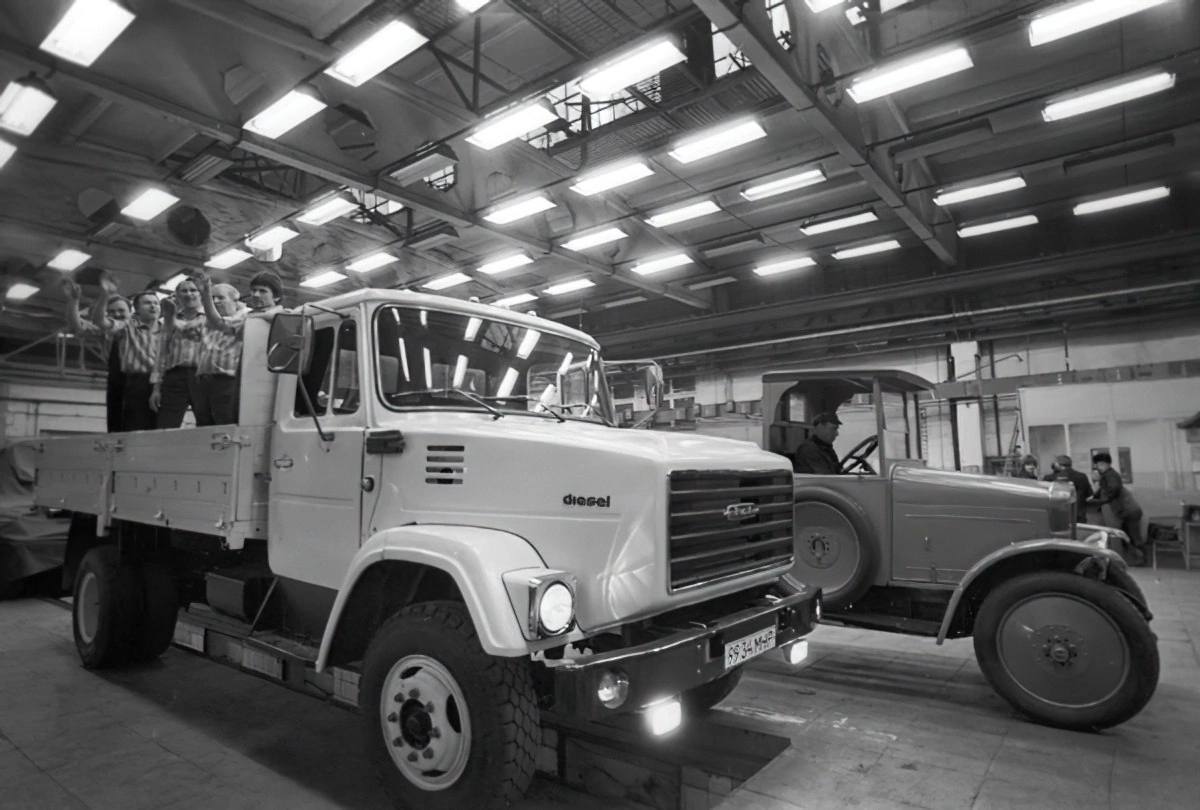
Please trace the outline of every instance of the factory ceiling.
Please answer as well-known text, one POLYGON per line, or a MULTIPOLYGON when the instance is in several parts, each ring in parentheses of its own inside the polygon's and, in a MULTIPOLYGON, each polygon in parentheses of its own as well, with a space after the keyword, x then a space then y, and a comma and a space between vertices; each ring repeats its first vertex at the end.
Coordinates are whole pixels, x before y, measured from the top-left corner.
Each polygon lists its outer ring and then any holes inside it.
POLYGON ((645 356, 718 366, 806 351, 815 357, 1016 333, 1194 316, 1200 312, 1200 3, 1185 0, 1050 3, 983 0, 697 0, 693 3, 622 0, 47 0, 0 3, 0 293, 0 356, 48 360, 63 324, 62 278, 73 275, 93 294, 97 269, 109 270, 126 292, 167 284, 181 272, 208 264, 214 276, 241 284, 263 268, 279 272, 293 304, 364 286, 417 289, 530 309, 598 335, 611 357, 645 356), (149 189, 170 205, 145 220, 130 205, 149 189), (86 13, 91 50, 72 51, 70 22, 86 13), (281 225, 294 237, 275 248, 245 244, 281 225), (87 256, 71 271, 51 266, 65 249, 87 256))

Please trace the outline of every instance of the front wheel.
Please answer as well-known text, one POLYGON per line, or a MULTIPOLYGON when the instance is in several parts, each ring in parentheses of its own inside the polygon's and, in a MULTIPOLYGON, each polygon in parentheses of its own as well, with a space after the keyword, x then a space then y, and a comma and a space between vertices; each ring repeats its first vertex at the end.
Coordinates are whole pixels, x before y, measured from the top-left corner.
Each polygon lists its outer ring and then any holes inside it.
POLYGON ((452 810, 465 807, 482 809, 504 807, 522 797, 532 778, 540 731, 536 700, 528 668, 522 661, 490 657, 482 650, 467 611, 460 603, 431 602, 408 606, 385 623, 373 638, 364 660, 359 699, 369 753, 389 798, 399 807, 423 810, 452 810))
POLYGON ((1140 612, 1117 589, 1100 582, 1065 572, 1037 572, 1005 581, 986 597, 975 621, 974 647, 982 672, 996 691, 1017 709, 1044 724, 1076 730, 1096 730, 1120 724, 1137 714, 1149 700, 1156 687, 1160 668, 1155 635, 1140 612))

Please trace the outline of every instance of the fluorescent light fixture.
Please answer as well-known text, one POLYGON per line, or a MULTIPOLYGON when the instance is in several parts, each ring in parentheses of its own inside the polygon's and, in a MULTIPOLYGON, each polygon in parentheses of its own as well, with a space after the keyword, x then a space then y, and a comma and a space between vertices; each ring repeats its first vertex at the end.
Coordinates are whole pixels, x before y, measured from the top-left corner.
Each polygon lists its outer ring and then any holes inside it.
POLYGON ((90 259, 92 255, 73 249, 65 249, 48 262, 48 266, 54 269, 65 271, 72 271, 79 267, 90 259))
POLYGON ((845 10, 845 16, 852 26, 857 26, 866 22, 866 17, 861 8, 857 6, 855 6, 845 10))
POLYGON ((368 272, 391 263, 397 261, 397 257, 385 251, 372 254, 356 260, 346 265, 346 269, 353 272, 362 273, 368 272))
POLYGON ((1021 176, 1014 176, 970 185, 954 186, 939 190, 933 198, 933 202, 939 206, 946 206, 1026 188, 1026 182, 1021 176))
POLYGON ((581 176, 571 190, 584 196, 588 196, 619 187, 654 174, 653 170, 641 160, 634 160, 612 164, 581 176))
POLYGON ((720 207, 714 202, 710 200, 705 200, 661 212, 646 219, 647 224, 657 228, 661 228, 709 215, 721 211, 720 207))
POLYGON ((473 342, 475 339, 482 324, 482 319, 475 317, 470 317, 465 330, 463 339, 468 342, 473 342))
POLYGON ((520 267, 532 264, 534 260, 527 254, 522 252, 505 256, 485 262, 476 268, 478 272, 488 275, 496 275, 520 267))
POLYGON ((722 276, 720 277, 697 282, 687 285, 688 290, 699 290, 706 289, 738 281, 737 277, 729 276, 722 276))
POLYGON ((489 3, 492 0, 456 0, 457 5, 468 13, 473 13, 489 3))
POLYGON ((423 288, 436 291, 440 291, 454 287, 470 281, 470 278, 461 272, 456 272, 433 279, 422 285, 423 288))
POLYGON ((268 138, 277 138, 328 106, 312 92, 294 88, 284 96, 253 117, 244 125, 245 129, 268 138))
POLYGON ((640 275, 649 275, 692 263, 692 259, 685 253, 675 253, 635 264, 630 268, 631 272, 640 275))
POLYGON ((756 201, 822 182, 826 179, 825 174, 819 167, 798 172, 767 182, 745 188, 741 191, 741 195, 747 200, 756 201))
POLYGON ((300 286, 308 288, 319 288, 327 286, 343 280, 347 278, 345 274, 333 269, 329 269, 312 275, 300 282, 300 286))
POLYGON ((246 245, 253 250, 271 250, 300 235, 296 230, 285 225, 280 224, 271 227, 246 239, 246 245))
POLYGON ((842 4, 845 0, 805 0, 806 4, 813 13, 818 13, 833 8, 842 4))
POLYGON ((420 150, 403 160, 392 168, 387 170, 389 175, 401 185, 406 185, 430 176, 457 164, 458 158, 453 149, 447 144, 437 144, 420 150))
POLYGON ((465 378, 466 371, 468 370, 468 357, 460 353, 457 357, 452 383, 452 387, 457 388, 461 386, 465 378))
POLYGON ((1 169, 16 152, 16 147, 3 139, 0 139, 0 167, 1 169))
POLYGON ((757 275, 764 277, 777 275, 801 268, 815 266, 816 262, 811 257, 805 256, 801 256, 756 266, 753 271, 757 275))
POLYGON ((617 241, 629 237, 626 232, 616 227, 606 229, 582 236, 578 236, 560 245, 562 248, 578 252, 591 248, 617 241))
POLYGON ((0 96, 0 128, 25 136, 30 135, 56 104, 57 100, 41 80, 31 77, 10 82, 0 96))
POLYGON ((766 137, 766 132, 756 120, 747 120, 729 124, 721 125, 704 131, 696 136, 682 140, 669 153, 675 160, 685 164, 700 160, 757 140, 766 137))
POLYGON ((589 288, 595 286, 595 282, 587 278, 580 278, 574 280, 560 283, 552 286, 544 290, 544 293, 551 295, 561 295, 589 288))
POLYGON ((858 104, 934 80, 973 67, 973 62, 968 51, 960 46, 948 49, 940 48, 870 70, 854 78, 847 92, 858 104))
POLYGON ((174 292, 181 282, 189 277, 186 273, 180 272, 170 277, 166 281, 159 285, 159 289, 174 292))
POLYGON ((501 398, 509 396, 513 390, 518 379, 519 375, 518 371, 514 368, 509 367, 506 371, 497 389, 496 397, 501 398))
POLYGON ((520 359, 527 359, 540 340, 541 333, 535 329, 529 328, 525 333, 517 351, 517 357, 520 359))
POLYGON ((358 203, 350 197, 339 194, 333 196, 317 202, 311 205, 302 213, 296 217, 297 221, 307 225, 316 226, 324 224, 358 209, 358 203))
POLYGON ((1035 225, 1040 221, 1035 215, 1022 215, 978 224, 965 226, 958 229, 957 233, 960 238, 969 238, 977 236, 1035 225))
POLYGON ((747 237, 742 237, 721 243, 714 244, 710 247, 703 248, 702 253, 707 258, 711 258, 745 252, 749 250, 762 248, 767 244, 760 233, 747 237))
POLYGON ((1170 196, 1170 189, 1166 186, 1159 186, 1151 188, 1129 192, 1086 202, 1076 205, 1073 209, 1073 213, 1078 216, 1093 214, 1166 198, 1170 196))
POLYGON ((665 38, 653 41, 617 56, 585 75, 580 81, 580 91, 589 98, 607 98, 624 88, 655 75, 672 66, 686 60, 685 54, 670 40, 665 38))
POLYGON ((842 260, 849 259, 890 251, 901 247, 900 243, 896 240, 887 240, 880 242, 873 243, 850 248, 846 248, 835 251, 831 256, 836 260, 842 260))
POLYGON ((151 188, 144 191, 134 200, 121 210, 122 214, 135 220, 146 221, 152 220, 168 208, 178 202, 179 198, 163 190, 151 188))
POLYGON ((467 142, 479 148, 489 151, 507 142, 522 136, 557 119, 557 114, 546 104, 538 100, 509 110, 484 121, 482 125, 471 135, 466 138, 467 142))
POLYGON ((76 0, 40 45, 40 49, 67 61, 87 67, 91 65, 124 30, 133 20, 135 15, 113 0, 76 0))
POLYGON ((356 88, 424 45, 428 39, 402 21, 394 19, 353 47, 325 70, 326 74, 356 88))
POLYGON ((212 258, 205 262, 205 266, 216 269, 227 269, 236 265, 252 257, 251 253, 235 248, 229 248, 211 257, 212 258))
POLYGON ((537 300, 537 296, 530 293, 521 293, 499 299, 491 303, 493 306, 502 307, 510 307, 531 302, 537 300))
POLYGON ((1037 46, 1069 36, 1163 4, 1167 0, 1086 0, 1082 2, 1065 3, 1037 16, 1030 23, 1028 29, 1030 45, 1037 46))
POLYGON ((832 219, 803 226, 799 229, 806 235, 811 236, 877 221, 878 217, 874 211, 866 211, 854 215, 832 219))
POLYGON ((1047 122, 1059 121, 1089 112, 1120 104, 1170 89, 1175 83, 1175 74, 1164 71, 1155 72, 1090 86, 1074 92, 1051 98, 1043 108, 1042 117, 1047 122))
POLYGON ((39 291, 39 287, 22 282, 14 282, 8 289, 5 297, 10 300, 18 301, 27 299, 39 291))
POLYGON ((483 217, 487 221, 497 224, 508 224, 552 208, 557 207, 555 203, 543 194, 499 206, 483 217))

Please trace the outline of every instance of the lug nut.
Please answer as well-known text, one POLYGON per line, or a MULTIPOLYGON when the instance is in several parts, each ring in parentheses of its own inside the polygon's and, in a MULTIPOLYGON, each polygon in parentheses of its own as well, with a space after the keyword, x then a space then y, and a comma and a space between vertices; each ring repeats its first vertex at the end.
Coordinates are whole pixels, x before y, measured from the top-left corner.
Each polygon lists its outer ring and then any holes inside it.
POLYGON ((415 762, 418 760, 418 756, 416 752, 411 752, 407 757, 408 762, 415 762))
POLYGON ((427 759, 433 759, 434 753, 431 748, 426 748, 422 753, 423 757, 427 759))
POLYGON ((431 728, 429 731, 429 735, 431 739, 437 739, 441 737, 439 728, 431 728))
POLYGON ((435 706, 433 702, 427 702, 425 705, 425 709, 427 713, 433 713, 435 710, 435 706))
POLYGON ((393 723, 397 722, 398 718, 398 714, 396 712, 392 712, 387 716, 387 720, 389 723, 393 723))
POLYGON ((409 691, 409 697, 413 699, 419 698, 420 694, 418 689, 414 688, 409 691))
POLYGON ((403 743, 403 739, 400 737, 395 737, 392 742, 395 747, 402 747, 403 743))

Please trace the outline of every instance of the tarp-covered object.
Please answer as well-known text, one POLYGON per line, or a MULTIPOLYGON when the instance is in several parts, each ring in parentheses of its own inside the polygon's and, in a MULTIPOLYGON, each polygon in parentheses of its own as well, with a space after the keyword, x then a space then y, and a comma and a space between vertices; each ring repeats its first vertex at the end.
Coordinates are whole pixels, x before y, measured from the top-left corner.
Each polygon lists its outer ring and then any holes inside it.
POLYGON ((15 444, 0 449, 0 596, 19 591, 24 580, 62 566, 70 520, 65 517, 49 517, 44 510, 33 506, 33 486, 35 478, 35 449, 29 444, 15 444))

